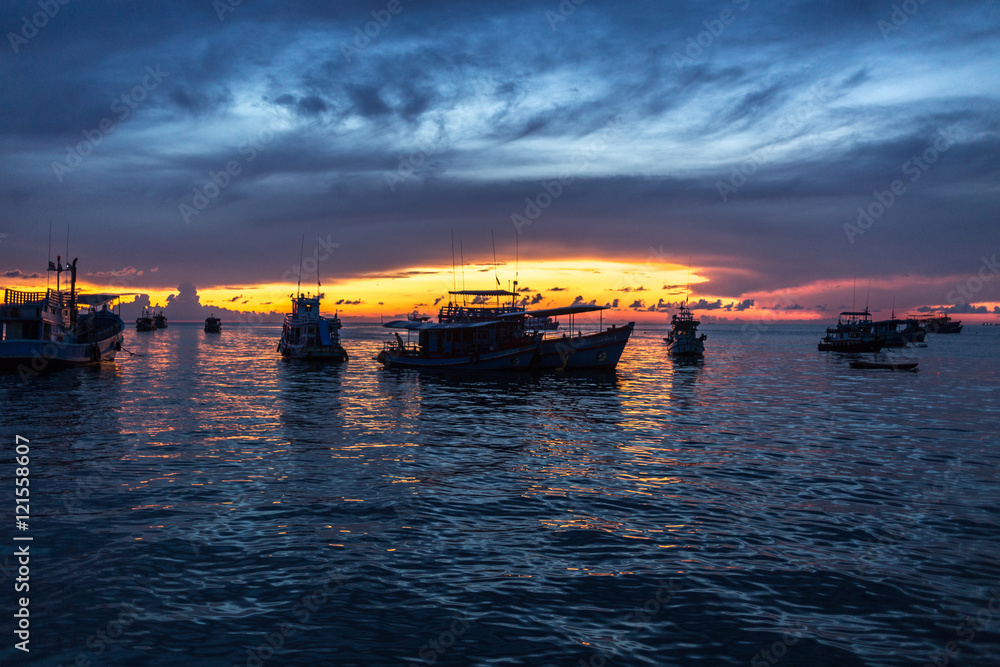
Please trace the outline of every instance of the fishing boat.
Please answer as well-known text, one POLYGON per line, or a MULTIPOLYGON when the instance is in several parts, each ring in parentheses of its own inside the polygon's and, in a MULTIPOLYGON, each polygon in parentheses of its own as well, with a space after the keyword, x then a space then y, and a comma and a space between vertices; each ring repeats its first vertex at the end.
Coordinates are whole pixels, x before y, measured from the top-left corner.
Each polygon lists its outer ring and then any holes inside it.
POLYGON ((677 313, 672 316, 671 321, 672 329, 664 339, 667 344, 668 354, 679 357, 704 357, 704 342, 708 337, 704 334, 697 336, 697 328, 701 321, 695 319, 692 312, 682 303, 677 313))
POLYGON ((943 334, 958 333, 962 331, 963 326, 961 322, 956 320, 952 320, 948 315, 942 315, 923 319, 921 323, 929 333, 939 333, 943 334))
POLYGON ((836 327, 827 327, 826 334, 818 345, 818 351, 833 351, 854 353, 867 352, 877 352, 883 348, 886 341, 885 337, 876 334, 870 312, 866 309, 865 311, 845 311, 840 314, 836 327))
POLYGON ((63 267, 60 256, 55 265, 50 261, 48 270, 57 272, 57 288, 39 292, 29 292, 10 289, 4 289, 4 303, 0 308, 0 367, 27 375, 34 375, 41 371, 73 366, 96 364, 114 359, 122 344, 124 323, 113 307, 108 308, 118 296, 103 294, 81 295, 76 292, 77 259, 63 267), (59 273, 69 271, 71 276, 69 292, 59 289, 59 273))
POLYGON ((427 370, 468 371, 527 370, 538 355, 541 337, 537 334, 525 332, 522 321, 512 318, 507 319, 457 322, 426 322, 402 320, 385 323, 384 327, 407 330, 409 336, 416 333, 416 341, 406 340, 396 331, 393 340, 385 343, 375 359, 388 368, 406 368, 427 370))
POLYGON ((873 322, 873 331, 876 335, 885 338, 884 347, 905 347, 908 342, 903 336, 898 327, 904 321, 894 318, 873 322))
POLYGON ((163 329, 167 328, 167 319, 161 310, 159 313, 155 315, 153 319, 155 328, 158 329, 163 329))
POLYGON ((348 361, 347 351, 341 346, 339 331, 343 326, 336 313, 333 317, 320 316, 320 297, 299 294, 292 299, 292 312, 285 316, 280 340, 276 350, 284 357, 296 359, 309 359, 339 361, 348 361))
POLYGON ((858 369, 878 369, 893 370, 910 371, 917 370, 918 362, 904 362, 882 361, 868 361, 858 360, 850 362, 850 367, 858 369))
POLYGON ((592 369, 615 369, 634 328, 634 322, 604 328, 602 316, 595 330, 585 332, 576 326, 575 315, 606 310, 607 306, 587 305, 575 305, 543 309, 527 310, 516 302, 517 292, 501 290, 464 290, 448 292, 453 297, 439 312, 439 323, 467 323, 500 320, 518 324, 525 335, 537 333, 540 341, 539 353, 533 364, 534 368, 565 370, 592 369), (560 324, 555 318, 568 315, 569 321, 568 333, 554 334, 560 324), (458 296, 464 301, 459 303, 458 296))
MULTIPOLYGON (((613 325, 604 328, 602 318, 596 331, 586 333, 576 327, 574 318, 577 314, 602 311, 607 308, 603 306, 577 305, 539 310, 525 311, 526 316, 537 321, 562 316, 569 316, 568 332, 560 334, 542 333, 540 352, 535 366, 541 369, 571 370, 582 369, 613 369, 617 366, 627 343, 634 329, 635 322, 629 322, 623 326, 613 325)), ((541 330, 545 332, 554 331, 558 326, 558 322, 554 322, 557 326, 541 330)), ((525 328, 529 326, 526 319, 525 328)))
POLYGON ((431 317, 427 315, 420 314, 415 308, 412 312, 407 315, 408 321, 423 322, 430 321, 431 317))
POLYGON ((136 330, 139 332, 150 332, 156 330, 156 324, 151 312, 150 312, 144 307, 140 317, 136 318, 136 330))
POLYGON ((221 333, 221 322, 220 318, 211 315, 205 320, 204 329, 204 333, 221 333))
POLYGON ((908 343, 915 344, 923 343, 927 333, 926 329, 919 320, 912 318, 905 319, 905 328, 899 333, 908 343))

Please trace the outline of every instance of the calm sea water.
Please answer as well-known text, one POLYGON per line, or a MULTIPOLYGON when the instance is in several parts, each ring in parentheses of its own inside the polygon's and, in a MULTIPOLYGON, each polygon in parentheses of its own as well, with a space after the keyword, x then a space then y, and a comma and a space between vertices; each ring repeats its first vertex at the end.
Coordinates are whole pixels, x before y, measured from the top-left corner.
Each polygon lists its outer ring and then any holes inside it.
POLYGON ((0 663, 24 665, 26 656, 13 648, 14 435, 30 438, 31 522, 30 607, 30 664, 269 665, 723 665, 1000 664, 1000 419, 1000 328, 970 326, 960 335, 931 337, 928 347, 902 353, 920 362, 919 373, 851 370, 844 356, 814 350, 823 327, 773 325, 755 337, 734 326, 706 326, 708 355, 702 363, 674 363, 664 353, 662 328, 640 327, 615 374, 445 377, 382 369, 371 359, 386 336, 378 327, 350 325, 342 331, 352 361, 334 365, 282 361, 275 352, 278 326, 231 327, 217 337, 177 324, 152 334, 127 333, 125 347, 140 354, 102 368, 64 371, 23 383, 14 375, 0 378, 5 456, 0 471, 4 545, 0 551, 0 663))

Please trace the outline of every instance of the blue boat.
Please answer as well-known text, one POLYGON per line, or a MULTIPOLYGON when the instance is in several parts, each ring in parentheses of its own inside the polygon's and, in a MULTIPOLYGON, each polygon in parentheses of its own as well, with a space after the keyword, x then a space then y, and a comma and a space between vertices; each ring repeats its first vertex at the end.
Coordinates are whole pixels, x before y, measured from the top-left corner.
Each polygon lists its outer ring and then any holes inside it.
POLYGON ((58 289, 48 289, 44 292, 30 292, 8 289, 4 290, 4 303, 0 308, 0 367, 32 376, 44 370, 53 370, 70 366, 97 364, 114 359, 122 344, 124 323, 118 313, 108 306, 119 296, 106 294, 80 295, 76 292, 76 259, 64 268, 59 257, 58 268, 50 262, 49 270, 58 272, 69 271, 71 275, 70 291, 58 289))

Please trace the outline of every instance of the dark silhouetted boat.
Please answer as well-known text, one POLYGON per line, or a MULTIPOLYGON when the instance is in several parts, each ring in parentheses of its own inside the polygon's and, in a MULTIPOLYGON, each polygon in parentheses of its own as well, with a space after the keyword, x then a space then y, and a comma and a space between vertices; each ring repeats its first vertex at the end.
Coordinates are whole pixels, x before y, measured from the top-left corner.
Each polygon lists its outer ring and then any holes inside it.
POLYGON ((205 319, 204 332, 209 333, 221 333, 221 319, 212 315, 205 319))
POLYGON ((163 329, 167 328, 167 319, 162 311, 153 317, 154 325, 156 329, 163 329))
POLYGON ((155 331, 156 327, 155 321, 150 312, 144 307, 141 315, 136 320, 136 331, 141 332, 148 332, 155 331))
POLYGON ((818 351, 832 351, 856 353, 871 352, 878 352, 885 344, 885 338, 876 334, 870 313, 867 309, 863 311, 847 311, 840 313, 836 327, 827 327, 826 334, 818 345, 818 351))
POLYGON ((95 364, 114 359, 122 344, 124 324, 119 315, 107 305, 119 297, 105 294, 81 295, 76 294, 76 259, 64 268, 59 257, 56 264, 49 262, 49 271, 57 271, 57 289, 48 289, 44 292, 29 292, 6 289, 4 303, 0 309, 0 367, 32 375, 44 370, 52 370, 68 366, 95 364), (68 270, 71 274, 70 291, 59 290, 58 274, 68 270), (85 312, 81 312, 81 306, 89 306, 85 312))
POLYGON ((385 323, 386 328, 403 329, 416 334, 417 340, 413 342, 406 340, 397 332, 393 341, 386 342, 375 359, 388 368, 406 368, 428 370, 469 371, 527 370, 538 355, 541 338, 538 334, 524 332, 522 315, 520 320, 516 318, 459 322, 424 322, 404 320, 385 323))
POLYGON ((277 349, 283 357, 297 359, 309 359, 339 361, 347 361, 349 356, 340 343, 339 330, 343 327, 337 315, 328 318, 320 315, 320 297, 303 296, 300 292, 292 301, 292 312, 286 315, 283 324, 281 337, 277 349))
POLYGON ((943 334, 960 333, 964 327, 960 321, 953 320, 947 315, 932 317, 920 321, 928 333, 939 333, 943 334))
POLYGON ((616 367, 634 328, 634 322, 607 327, 603 326, 603 313, 595 331, 584 331, 576 326, 575 315, 606 310, 607 306, 587 305, 574 305, 544 309, 528 310, 516 303, 517 293, 505 290, 462 290, 449 292, 454 297, 473 297, 471 304, 451 301, 439 311, 439 323, 466 323, 501 320, 517 323, 524 335, 541 332, 538 357, 533 362, 534 368, 562 370, 597 369, 610 370, 616 367), (557 318, 564 316, 569 318, 568 333, 554 333, 560 326, 557 318))
POLYGON ((667 344, 668 353, 673 356, 680 357, 704 357, 704 342, 708 337, 704 334, 697 336, 697 328, 701 321, 694 318, 693 313, 682 303, 677 313, 672 316, 671 321, 672 329, 664 339, 667 344))

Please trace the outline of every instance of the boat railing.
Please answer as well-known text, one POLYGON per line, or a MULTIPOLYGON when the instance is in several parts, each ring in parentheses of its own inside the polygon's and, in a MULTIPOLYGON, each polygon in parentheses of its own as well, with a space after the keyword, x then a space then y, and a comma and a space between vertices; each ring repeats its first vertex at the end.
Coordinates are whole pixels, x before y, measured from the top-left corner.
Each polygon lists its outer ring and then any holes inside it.
POLYGON ((421 350, 419 343, 401 343, 397 341, 385 341, 383 344, 383 351, 404 354, 419 354, 421 350))
POLYGON ((5 289, 5 305, 23 305, 31 303, 35 303, 45 301, 47 296, 45 292, 26 292, 10 289, 5 289))

